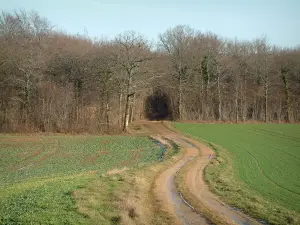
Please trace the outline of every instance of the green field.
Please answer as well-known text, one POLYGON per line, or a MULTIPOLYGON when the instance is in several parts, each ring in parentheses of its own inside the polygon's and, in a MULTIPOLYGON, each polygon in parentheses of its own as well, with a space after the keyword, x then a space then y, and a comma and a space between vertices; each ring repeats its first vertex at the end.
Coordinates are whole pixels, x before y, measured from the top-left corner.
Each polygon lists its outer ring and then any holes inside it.
POLYGON ((90 136, 21 136, 1 135, 0 140, 0 224, 86 224, 94 222, 83 212, 89 207, 98 214, 97 223, 105 224, 118 223, 120 219, 116 210, 112 205, 114 198, 113 191, 119 187, 123 186, 121 175, 107 176, 107 172, 116 168, 130 168, 143 166, 157 161, 162 150, 147 137, 117 136, 106 137, 90 136), (83 213, 78 211, 78 207, 82 208, 83 213), (88 201, 92 196, 94 202, 88 201))
POLYGON ((257 217, 261 217, 274 223, 280 224, 281 222, 295 224, 300 223, 299 219, 300 207, 300 125, 286 124, 193 124, 175 123, 176 128, 185 133, 197 138, 203 139, 209 144, 221 147, 214 147, 218 154, 217 161, 208 167, 206 174, 206 178, 216 192, 222 196, 231 203, 247 210, 257 217))

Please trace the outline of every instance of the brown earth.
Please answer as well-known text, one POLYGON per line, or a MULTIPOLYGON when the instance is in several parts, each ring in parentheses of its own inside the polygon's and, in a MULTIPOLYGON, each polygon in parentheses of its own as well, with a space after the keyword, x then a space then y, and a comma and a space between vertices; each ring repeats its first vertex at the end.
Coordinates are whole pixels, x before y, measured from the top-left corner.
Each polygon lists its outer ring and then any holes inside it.
POLYGON ((171 166, 160 174, 155 181, 154 190, 157 198, 163 206, 164 210, 171 214, 179 224, 210 224, 214 223, 219 224, 236 224, 249 225, 258 224, 256 221, 243 213, 235 210, 223 202, 214 194, 210 191, 203 178, 204 170, 206 166, 214 156, 215 152, 207 146, 199 142, 187 137, 168 128, 165 123, 160 122, 141 121, 135 122, 135 126, 141 126, 145 132, 152 135, 158 139, 162 139, 166 138, 175 142, 185 151, 183 158, 171 166), (188 191, 188 196, 195 205, 190 204, 176 187, 174 183, 174 180, 178 172, 185 166, 187 167, 184 177, 184 186, 188 191))

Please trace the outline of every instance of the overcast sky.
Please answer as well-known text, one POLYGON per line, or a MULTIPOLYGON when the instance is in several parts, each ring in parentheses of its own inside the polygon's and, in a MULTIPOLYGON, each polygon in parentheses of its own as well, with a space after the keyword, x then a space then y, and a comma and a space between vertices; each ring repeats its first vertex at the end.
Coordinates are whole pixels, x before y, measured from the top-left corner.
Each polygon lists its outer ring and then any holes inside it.
POLYGON ((6 11, 11 11, 17 9, 36 10, 43 16, 47 17, 53 24, 69 33, 76 34, 78 33, 83 34, 85 29, 88 31, 88 35, 92 37, 96 36, 100 37, 104 36, 110 38, 126 30, 134 30, 142 34, 150 40, 156 40, 159 33, 163 32, 170 27, 181 24, 203 31, 211 31, 224 37, 251 40, 256 37, 266 35, 270 43, 285 47, 292 47, 300 44, 300 0, 197 0, 122 0, 53 0, 49 1, 33 0, 0 0, 0 8, 6 11))

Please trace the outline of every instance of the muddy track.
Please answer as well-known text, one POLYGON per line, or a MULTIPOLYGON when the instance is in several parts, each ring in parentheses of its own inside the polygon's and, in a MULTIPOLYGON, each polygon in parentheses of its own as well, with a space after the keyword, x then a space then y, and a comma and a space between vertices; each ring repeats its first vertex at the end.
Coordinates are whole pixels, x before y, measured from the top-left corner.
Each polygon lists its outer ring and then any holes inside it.
POLYGON ((145 130, 150 134, 166 138, 173 141, 179 145, 185 150, 184 155, 182 159, 178 161, 159 175, 155 182, 155 192, 159 201, 164 205, 164 210, 168 211, 176 220, 180 224, 192 225, 197 224, 211 224, 210 219, 205 217, 202 213, 194 209, 192 205, 187 202, 181 194, 180 190, 177 190, 174 183, 174 178, 183 166, 187 165, 193 161, 193 163, 189 166, 185 175, 184 184, 190 194, 193 198, 219 218, 225 224, 232 224, 251 225, 258 224, 257 222, 241 212, 235 210, 218 199, 218 197, 211 192, 205 183, 203 177, 204 169, 211 159, 211 156, 215 155, 214 151, 205 145, 192 139, 168 129, 165 125, 159 122, 139 121, 139 125, 144 127, 145 130))

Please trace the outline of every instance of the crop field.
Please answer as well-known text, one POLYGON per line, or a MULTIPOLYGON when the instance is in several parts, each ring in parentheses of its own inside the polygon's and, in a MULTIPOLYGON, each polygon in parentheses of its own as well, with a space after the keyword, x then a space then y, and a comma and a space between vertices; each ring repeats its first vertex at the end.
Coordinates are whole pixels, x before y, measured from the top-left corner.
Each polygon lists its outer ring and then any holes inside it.
MULTIPOLYGON (((74 190, 83 189, 87 188, 91 190, 97 188, 98 199, 97 202, 97 212, 108 211, 110 213, 102 213, 111 216, 110 221, 118 221, 118 217, 115 217, 114 210, 109 207, 106 203, 111 201, 111 194, 116 187, 122 185, 122 179, 111 179, 105 176, 107 172, 117 168, 121 169, 125 167, 130 168, 137 167, 157 161, 161 154, 161 149, 149 137, 115 136, 100 137, 96 136, 20 136, 2 135, 0 138, 0 224, 85 224, 90 222, 85 214, 78 212, 78 205, 74 190), (96 187, 91 187, 88 185, 94 182, 97 178, 96 187)), ((106 221, 104 217, 102 221, 106 221)))
MULTIPOLYGON (((260 203, 262 197, 269 205, 260 205, 256 210, 255 215, 260 216, 263 214, 264 218, 272 220, 267 214, 273 213, 274 219, 273 223, 278 223, 281 211, 284 209, 290 210, 291 215, 286 215, 285 223, 295 223, 295 218, 299 218, 300 208, 300 125, 292 124, 193 124, 175 123, 174 126, 179 130, 196 138, 200 138, 210 143, 220 147, 216 147, 216 150, 222 157, 227 151, 230 157, 227 161, 228 165, 223 164, 218 166, 224 167, 224 171, 219 171, 218 177, 215 177, 216 192, 221 195, 226 192, 226 185, 222 186, 222 182, 227 183, 227 188, 232 188, 231 193, 227 194, 233 196, 238 195, 238 192, 244 192, 241 187, 245 187, 251 194, 255 195, 244 201, 260 203), (232 167, 232 173, 227 173, 227 177, 223 176, 226 172, 225 166, 232 167), (242 186, 238 187, 230 187, 237 181, 242 181, 242 186), (269 207, 271 212, 264 212, 263 207, 269 207), (297 215, 294 219, 292 215, 297 215)), ((240 203, 243 199, 235 200, 231 199, 231 202, 243 207, 240 203)), ((213 174, 209 166, 208 175, 210 179, 213 174)), ((244 206, 248 210, 252 206, 244 206)), ((217 162, 222 162, 222 158, 217 162)))

